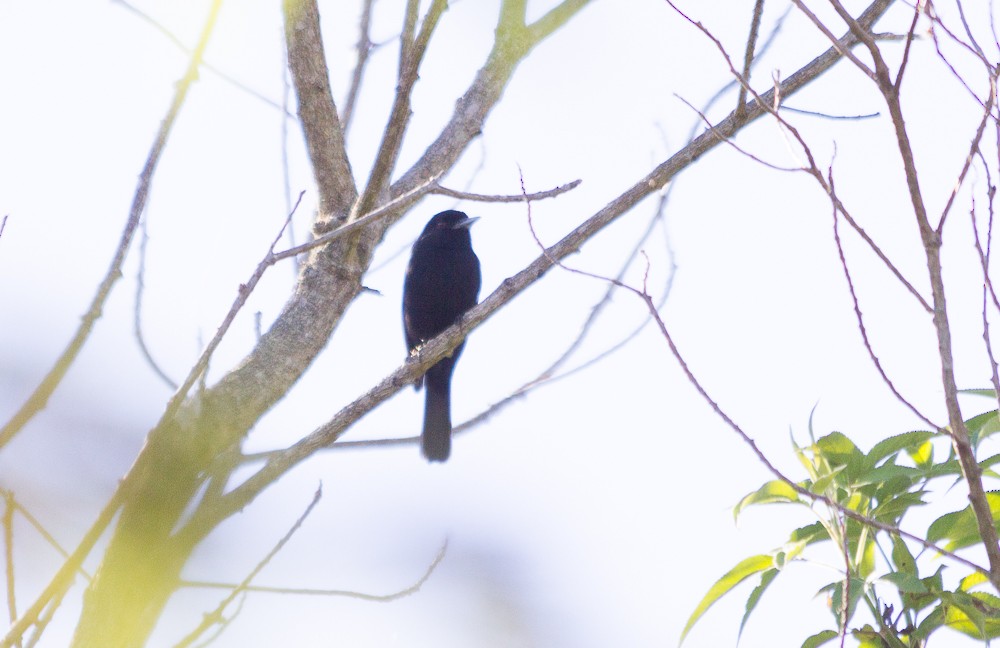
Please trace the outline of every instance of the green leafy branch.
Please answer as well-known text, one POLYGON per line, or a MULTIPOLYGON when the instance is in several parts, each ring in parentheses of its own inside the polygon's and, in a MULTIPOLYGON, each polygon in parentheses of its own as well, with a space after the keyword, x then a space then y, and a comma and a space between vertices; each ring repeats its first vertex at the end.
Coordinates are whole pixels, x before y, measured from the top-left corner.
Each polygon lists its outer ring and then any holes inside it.
MULTIPOLYGON (((787 541, 768 553, 746 557, 715 582, 690 615, 681 637, 681 641, 714 603, 747 580, 756 578, 757 584, 748 596, 740 633, 771 584, 790 563, 804 561, 807 548, 831 541, 845 557, 844 576, 818 590, 826 597, 838 628, 818 632, 803 641, 802 648, 815 648, 850 632, 860 645, 885 648, 925 646, 930 635, 941 627, 949 627, 981 641, 1000 637, 1000 597, 973 589, 990 581, 987 570, 955 555, 955 551, 983 544, 971 506, 939 516, 920 538, 898 528, 906 514, 927 503, 925 497, 934 482, 950 487, 962 479, 961 466, 952 448, 942 461, 934 461, 934 439, 947 439, 947 432, 913 431, 882 439, 866 454, 843 433, 833 431, 802 448, 793 442, 794 450, 808 477, 794 484, 782 479, 771 480, 743 498, 734 508, 734 518, 750 507, 771 504, 793 504, 807 507, 818 520, 792 531, 787 541), (945 589, 942 576, 949 567, 941 564, 933 574, 922 575, 917 560, 928 548, 934 554, 957 559, 957 568, 967 570, 953 589, 945 589), (859 604, 869 611, 871 622, 851 627, 859 604), (914 557, 907 538, 924 546, 914 557), (898 612, 889 600, 901 604, 898 612)), ((1000 430, 1000 421, 995 410, 965 420, 974 448, 1000 430)), ((1000 453, 978 462, 985 476, 998 477, 993 468, 1000 460, 1000 453)), ((1000 519, 1000 492, 986 493, 996 527, 1000 519)))

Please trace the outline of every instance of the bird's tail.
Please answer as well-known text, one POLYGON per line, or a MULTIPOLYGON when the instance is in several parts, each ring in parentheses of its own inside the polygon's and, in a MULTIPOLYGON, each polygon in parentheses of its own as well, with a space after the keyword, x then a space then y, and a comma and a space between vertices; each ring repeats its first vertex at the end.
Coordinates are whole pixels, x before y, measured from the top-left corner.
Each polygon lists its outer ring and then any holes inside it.
POLYGON ((424 422, 422 437, 422 452, 428 461, 435 462, 443 462, 447 460, 450 454, 452 429, 450 417, 450 393, 449 385, 439 386, 428 380, 425 384, 426 394, 424 422))

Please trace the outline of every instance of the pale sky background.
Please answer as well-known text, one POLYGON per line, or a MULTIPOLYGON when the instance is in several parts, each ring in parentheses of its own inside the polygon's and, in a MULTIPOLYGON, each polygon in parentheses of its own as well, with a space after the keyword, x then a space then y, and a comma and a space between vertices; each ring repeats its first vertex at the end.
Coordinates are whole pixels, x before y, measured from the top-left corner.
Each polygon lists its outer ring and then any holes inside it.
MULTIPOLYGON (((305 463, 205 541, 183 574, 190 579, 238 582, 289 528, 322 481, 324 498, 288 546, 258 578, 257 584, 390 593, 413 584, 448 538, 446 559, 419 593, 393 603, 253 593, 216 646, 675 646, 686 619, 711 584, 740 559, 778 547, 791 529, 814 521, 805 508, 752 509, 734 526, 730 508, 770 476, 688 383, 659 333, 649 326, 634 342, 593 368, 538 390, 456 441, 448 464, 429 466, 415 447, 323 453, 305 463)), ((806 444, 810 410, 817 435, 842 430, 866 450, 879 438, 921 427, 877 377, 861 342, 833 239, 829 202, 810 178, 765 168, 722 146, 677 178, 663 227, 649 240, 650 292, 661 297, 673 254, 677 269, 664 317, 687 361, 712 395, 787 475, 802 478, 788 435, 806 444)), ((189 57, 155 29, 116 1, 55 1, 0 4, 0 215, 10 215, 0 243, 0 414, 5 421, 37 383, 71 336, 111 258, 145 157, 189 57)), ((518 193, 518 164, 531 191, 584 179, 575 192, 533 205, 534 224, 545 243, 553 243, 681 146, 697 117, 679 98, 700 106, 730 79, 716 48, 660 0, 598 1, 528 56, 484 130, 445 185, 485 193, 518 193)), ((146 216, 149 236, 143 318, 146 341, 168 374, 183 376, 285 219, 279 110, 203 70, 179 118, 155 179, 146 216)), ((126 470, 171 393, 143 362, 132 334, 139 240, 93 336, 45 411, 0 456, 0 481, 67 547, 73 547, 126 470)), ((282 448, 316 427, 399 365, 405 356, 399 310, 406 249, 430 216, 456 201, 429 197, 390 232, 364 282, 382 294, 362 294, 302 382, 250 433, 247 450, 282 448)), ((453 419, 464 422, 536 375, 562 353, 606 287, 598 281, 556 270, 470 336, 453 387, 453 419)), ((793 115, 824 166, 836 151, 837 186, 848 207, 925 295, 926 272, 888 118, 841 122, 793 115)), ((944 420, 934 335, 928 319, 853 235, 845 241, 872 341, 899 389, 937 420, 944 420)), ((924 41, 915 45, 904 98, 925 192, 934 213, 945 203, 980 114, 924 41)), ((405 169, 434 137, 489 49, 499 2, 460 0, 445 13, 423 67, 399 169, 405 169)), ((284 60, 279 2, 227 2, 206 55, 208 63, 280 103, 284 60)), ((794 645, 835 622, 816 590, 835 578, 836 555, 819 551, 816 562, 791 565, 772 587, 743 633, 743 646, 794 645)), ((967 191, 951 214, 944 252, 960 388, 988 386, 981 328, 981 282, 970 236, 967 191)), ((483 298, 538 254, 521 205, 458 204, 481 219, 472 234, 483 268, 483 298)), ((349 142, 355 177, 366 178, 394 88, 397 51, 393 43, 375 51, 349 142)), ((271 268, 212 362, 211 381, 238 362, 254 342, 253 312, 273 322, 295 277, 289 264, 271 268)), ((875 88, 843 62, 789 102, 795 107, 853 116, 883 109, 875 88)), ((827 49, 825 39, 794 10, 753 76, 761 90, 827 49)), ((592 272, 613 274, 656 209, 651 198, 567 261, 592 272)), ((343 101, 354 58, 357 3, 322 2, 321 9, 336 100, 343 101)), ((344 439, 407 437, 418 432, 424 397, 406 389, 350 430, 344 439)), ((687 0, 679 4, 741 58, 753 2, 687 0)), ((59 556, 19 519, 16 543, 19 606, 25 606, 59 564, 59 556)), ((224 596, 217 590, 184 590, 172 600, 150 645, 171 646, 224 596)), ((686 640, 686 647, 734 645, 750 584, 712 609, 686 640)), ((645 316, 640 300, 620 292, 571 367, 614 344, 645 316)), ((188 45, 196 42, 209 2, 135 2, 188 45)), ((289 122, 291 188, 308 192, 294 222, 301 240, 317 200, 297 123, 289 122)), ((774 123, 763 119, 739 135, 739 144, 778 165, 796 165, 794 153, 774 123)), ((82 582, 73 591, 42 645, 66 645, 80 605, 82 582)), ((372 39, 389 42, 399 33, 401 0, 377 2, 372 39)), ((905 31, 911 9, 899 3, 879 25, 884 31, 905 31)), ((963 506, 963 490, 927 520, 915 515, 910 531, 923 532, 929 519, 963 506)), ((769 34, 786 3, 769 2, 762 31, 769 34)), ((710 112, 719 118, 736 104, 732 93, 710 112)), ((934 644, 960 645, 959 635, 942 630, 934 644)), ((991 406, 980 399, 965 401, 968 417, 991 406)), ((528 2, 534 17, 556 2, 528 2)), ((627 280, 642 281, 641 263, 627 280)))

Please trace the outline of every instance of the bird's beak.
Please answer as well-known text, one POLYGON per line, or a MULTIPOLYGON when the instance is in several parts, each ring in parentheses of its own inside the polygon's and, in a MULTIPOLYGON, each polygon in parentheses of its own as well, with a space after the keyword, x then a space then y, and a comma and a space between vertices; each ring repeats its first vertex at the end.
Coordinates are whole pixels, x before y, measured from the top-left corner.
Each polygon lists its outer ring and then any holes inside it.
POLYGON ((460 228, 468 229, 477 221, 479 220, 479 217, 467 217, 466 219, 458 223, 453 226, 454 229, 462 229, 460 228))

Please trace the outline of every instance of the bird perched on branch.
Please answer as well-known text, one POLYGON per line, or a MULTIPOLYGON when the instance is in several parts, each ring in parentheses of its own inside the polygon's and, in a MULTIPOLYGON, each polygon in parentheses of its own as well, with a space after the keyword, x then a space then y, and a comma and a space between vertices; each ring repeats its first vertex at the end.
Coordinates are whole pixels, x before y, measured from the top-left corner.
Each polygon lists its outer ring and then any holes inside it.
MULTIPOLYGON (((459 211, 449 210, 435 215, 427 224, 413 247, 405 278, 402 310, 406 343, 411 353, 453 324, 467 311, 476 305, 481 284, 480 263, 472 248, 469 228, 476 220, 459 211)), ((452 353, 427 370, 425 376, 415 384, 415 389, 426 386, 425 409, 422 437, 422 453, 430 461, 445 461, 449 457, 451 444, 450 387, 454 366, 464 347, 464 340, 452 353)))

